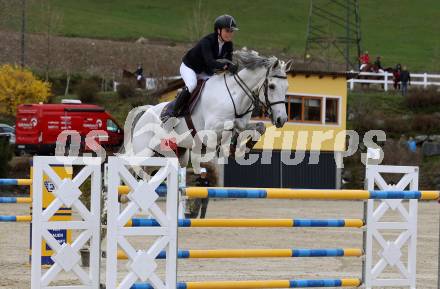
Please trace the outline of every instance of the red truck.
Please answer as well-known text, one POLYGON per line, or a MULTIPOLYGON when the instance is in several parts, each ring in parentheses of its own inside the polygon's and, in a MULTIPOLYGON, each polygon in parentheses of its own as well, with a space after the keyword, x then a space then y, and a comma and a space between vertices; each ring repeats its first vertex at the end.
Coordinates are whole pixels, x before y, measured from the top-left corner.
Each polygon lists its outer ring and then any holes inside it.
POLYGON ((77 131, 81 138, 81 147, 82 151, 90 150, 85 144, 86 135, 92 131, 100 130, 108 133, 108 139, 105 141, 98 141, 98 143, 107 149, 117 149, 123 142, 123 131, 111 115, 103 108, 99 106, 90 104, 83 104, 78 101, 64 101, 60 104, 25 104, 19 105, 16 116, 16 153, 47 154, 54 154, 58 137, 62 131, 71 130, 77 131))

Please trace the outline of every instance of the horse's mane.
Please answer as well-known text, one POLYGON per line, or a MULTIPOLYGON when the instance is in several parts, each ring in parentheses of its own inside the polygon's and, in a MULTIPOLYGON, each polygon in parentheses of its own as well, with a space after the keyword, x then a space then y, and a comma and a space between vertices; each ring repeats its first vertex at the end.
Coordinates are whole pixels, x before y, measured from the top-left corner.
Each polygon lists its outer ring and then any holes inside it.
POLYGON ((258 52, 251 50, 244 49, 234 51, 234 58, 238 63, 240 69, 255 69, 261 67, 268 67, 274 64, 274 62, 278 60, 277 59, 276 57, 269 57, 269 58, 262 56, 259 55, 258 52))

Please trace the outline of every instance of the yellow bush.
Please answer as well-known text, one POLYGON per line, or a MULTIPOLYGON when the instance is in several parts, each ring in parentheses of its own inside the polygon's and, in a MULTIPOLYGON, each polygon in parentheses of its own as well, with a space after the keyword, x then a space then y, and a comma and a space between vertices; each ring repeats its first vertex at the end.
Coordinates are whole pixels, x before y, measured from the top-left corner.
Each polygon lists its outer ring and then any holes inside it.
POLYGON ((25 103, 35 103, 47 101, 51 93, 50 90, 50 84, 39 80, 35 77, 31 71, 8 65, 0 66, 0 112, 7 115, 14 116, 18 105, 25 103))

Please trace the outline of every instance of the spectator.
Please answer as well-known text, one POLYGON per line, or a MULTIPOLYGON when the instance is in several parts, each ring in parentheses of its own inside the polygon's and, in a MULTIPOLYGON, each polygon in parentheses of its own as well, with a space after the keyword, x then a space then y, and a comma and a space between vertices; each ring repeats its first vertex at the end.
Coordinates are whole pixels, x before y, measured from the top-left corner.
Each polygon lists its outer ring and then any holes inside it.
POLYGON ((364 54, 361 55, 359 59, 361 64, 360 69, 362 72, 362 69, 370 63, 370 59, 368 51, 365 51, 364 54))
POLYGON ((393 85, 395 90, 400 90, 400 80, 401 68, 401 64, 397 64, 396 67, 393 72, 393 85))
POLYGON ((402 94, 404 97, 407 93, 408 89, 408 85, 411 85, 410 73, 405 65, 403 68, 400 74, 401 86, 402 94))
MULTIPOLYGON (((200 212, 200 218, 203 219, 205 218, 209 200, 209 198, 198 198, 194 199, 188 199, 187 202, 186 207, 185 218, 196 218, 199 214, 199 210, 200 212)), ((207 177, 207 169, 205 168, 201 168, 201 172, 200 176, 196 179, 196 186, 203 187, 208 187, 212 184, 211 183, 207 177)))
MULTIPOLYGON (((207 177, 207 172, 206 168, 202 168, 201 170, 201 174, 199 178, 197 178, 196 182, 196 186, 203 187, 208 187, 211 185, 209 181, 206 177, 207 177)), ((204 219, 206 214, 207 209, 209 200, 209 198, 203 198, 205 199, 201 199, 201 203, 200 216, 201 219, 204 219)))
POLYGON ((408 147, 411 152, 416 152, 417 150, 416 142, 413 137, 410 137, 410 138, 407 142, 408 147))

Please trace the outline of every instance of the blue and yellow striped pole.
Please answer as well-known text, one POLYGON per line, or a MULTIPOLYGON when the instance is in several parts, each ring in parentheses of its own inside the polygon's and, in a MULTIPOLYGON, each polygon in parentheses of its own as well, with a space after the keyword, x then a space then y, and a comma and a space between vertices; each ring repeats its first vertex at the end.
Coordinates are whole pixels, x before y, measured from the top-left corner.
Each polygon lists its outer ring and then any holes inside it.
POLYGON ((27 185, 28 186, 32 185, 32 179, 0 179, 0 186, 23 186, 27 185))
MULTIPOLYGON (((166 196, 167 190, 167 188, 165 184, 162 184, 158 186, 155 191, 156 191, 157 194, 162 197, 166 196)), ((122 185, 118 187, 118 193, 122 195, 127 194, 131 191, 131 189, 130 187, 125 185, 122 185)))
POLYGON ((30 222, 32 221, 32 217, 29 215, 24 215, 20 216, 16 215, 14 216, 0 216, 0 222, 30 222))
POLYGON ((32 203, 32 199, 28 197, 0 197, 0 203, 32 203))
POLYGON ((190 198, 206 198, 210 197, 215 198, 256 198, 279 199, 312 199, 335 200, 354 200, 377 199, 410 199, 433 200, 437 200, 439 197, 439 191, 378 191, 356 190, 322 190, 300 189, 270 188, 261 189, 253 188, 223 188, 201 187, 189 187, 185 189, 186 196, 190 198))
MULTIPOLYGON (((0 186, 30 186, 32 183, 32 179, 0 179, 0 186)), ((0 222, 31 222, 31 217, 30 215, 20 216, 16 215, 12 215, 8 216, 4 215, 0 216, 0 222)), ((28 197, 0 197, 0 203, 32 203, 32 199, 28 197)))
MULTIPOLYGON (((209 197, 222 198, 257 198, 280 199, 327 199, 350 200, 381 199, 409 199, 436 200, 440 198, 440 191, 378 191, 356 190, 329 190, 297 189, 275 188, 266 188, 262 189, 254 188, 245 188, 195 187, 184 188, 187 197, 194 198, 205 198, 209 197)), ((161 197, 166 196, 166 185, 162 184, 156 189, 156 193, 161 197)), ((119 194, 128 194, 131 190, 129 186, 121 185, 118 189, 119 194)))
MULTIPOLYGON (((357 287, 361 285, 361 280, 356 278, 350 279, 331 279, 309 280, 305 279, 291 280, 272 280, 250 281, 222 281, 200 282, 177 282, 177 289, 245 289, 268 288, 296 288, 319 287, 357 287)), ((136 283, 129 288, 132 289, 154 289, 154 287, 148 283, 136 283)))
MULTIPOLYGON (((0 179, 0 186, 30 186, 32 183, 32 179, 0 179)), ((0 222, 31 222, 31 216, 29 215, 20 216, 18 215, 1 215, 0 218, 0 222)), ((32 203, 32 199, 28 197, 0 197, 0 203, 32 203)))
MULTIPOLYGON (((225 249, 203 250, 179 250, 177 255, 178 259, 190 259, 213 258, 281 258, 286 257, 290 258, 305 257, 361 257, 364 252, 360 249, 355 249, 351 248, 345 249, 338 248, 336 249, 225 249)), ((127 255, 122 250, 118 250, 117 255, 117 259, 128 259, 127 255)), ((166 259, 166 251, 161 251, 155 259, 166 259)))
MULTIPOLYGON (((364 226, 363 220, 359 219, 178 219, 178 227, 276 227, 278 228, 283 227, 350 227, 359 228, 364 226)), ((132 218, 126 225, 126 227, 157 227, 161 225, 154 219, 132 218)))

